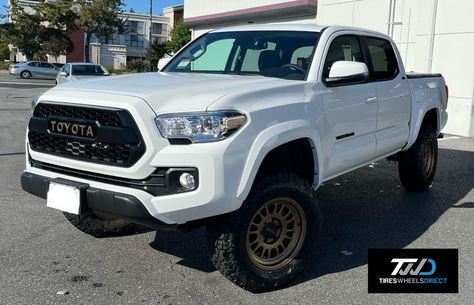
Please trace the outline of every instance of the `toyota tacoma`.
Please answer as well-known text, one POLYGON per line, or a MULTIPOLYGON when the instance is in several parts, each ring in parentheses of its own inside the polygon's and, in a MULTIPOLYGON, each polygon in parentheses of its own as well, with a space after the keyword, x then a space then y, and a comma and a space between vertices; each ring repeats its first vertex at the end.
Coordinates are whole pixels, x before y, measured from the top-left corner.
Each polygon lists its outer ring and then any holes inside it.
POLYGON ((320 219, 319 204, 314 193, 323 182, 383 158, 397 161, 401 185, 408 191, 426 191, 431 185, 436 171, 438 155, 437 139, 447 120, 448 91, 441 74, 406 74, 400 54, 391 38, 381 33, 356 28, 307 24, 241 25, 212 31, 194 40, 182 49, 158 72, 85 80, 58 85, 32 102, 33 112, 26 135, 27 163, 21 179, 23 190, 47 200, 45 205, 62 211, 67 219, 80 230, 97 237, 115 234, 137 223, 151 228, 185 230, 205 225, 212 264, 236 285, 255 292, 266 291, 286 283, 299 274, 316 248, 320 219))

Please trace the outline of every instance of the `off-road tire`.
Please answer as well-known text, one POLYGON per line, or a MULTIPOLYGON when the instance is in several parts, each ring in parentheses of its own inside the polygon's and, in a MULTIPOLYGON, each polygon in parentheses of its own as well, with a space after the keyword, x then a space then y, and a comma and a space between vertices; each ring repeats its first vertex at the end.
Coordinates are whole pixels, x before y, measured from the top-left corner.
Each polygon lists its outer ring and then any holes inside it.
POLYGON ((426 191, 431 186, 436 172, 438 156, 438 147, 436 131, 434 127, 430 125, 426 125, 420 130, 418 138, 411 148, 406 151, 400 153, 398 163, 399 175, 401 183, 405 190, 410 191, 426 191))
POLYGON ((70 223, 75 227, 81 231, 85 233, 93 236, 97 238, 106 237, 120 236, 132 231, 136 229, 136 225, 131 223, 126 220, 116 218, 108 217, 104 217, 93 214, 79 215, 72 214, 64 212, 63 214, 70 223))
MULTIPOLYGON (((320 212, 318 203, 315 198, 313 190, 309 182, 297 175, 288 173, 278 173, 266 177, 256 182, 249 195, 239 210, 221 217, 207 226, 207 234, 212 263, 221 273, 238 286, 255 293, 271 290, 283 285, 294 279, 303 269, 304 265, 314 251, 317 242, 320 212), (269 202, 276 202, 275 213, 278 209, 278 200, 287 200, 298 205, 297 209, 301 212, 301 223, 305 223, 304 237, 299 239, 300 247, 292 252, 293 257, 286 260, 284 265, 272 266, 272 271, 257 265, 251 249, 246 247, 252 244, 248 242, 250 227, 259 211, 267 207, 269 202)), ((264 237, 263 231, 257 231, 264 237)), ((298 225, 295 220, 294 228, 298 225)), ((265 222, 262 217, 261 223, 265 222)), ((279 240, 276 236, 274 240, 279 240)))
POLYGON ((20 78, 24 79, 28 79, 31 78, 31 72, 24 70, 26 71, 22 71, 20 74, 20 78))

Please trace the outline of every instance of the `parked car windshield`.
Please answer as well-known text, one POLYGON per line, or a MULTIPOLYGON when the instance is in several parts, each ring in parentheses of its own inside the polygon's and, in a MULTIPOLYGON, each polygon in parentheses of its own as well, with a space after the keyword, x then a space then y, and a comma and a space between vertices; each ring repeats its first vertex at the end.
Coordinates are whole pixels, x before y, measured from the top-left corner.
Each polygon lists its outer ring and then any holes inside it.
POLYGON ((223 32, 209 33, 194 41, 174 58, 163 71, 166 72, 209 73, 251 75, 258 75, 296 80, 304 80, 310 65, 315 48, 321 33, 314 32, 292 31, 240 31, 238 32, 223 32))
POLYGON ((94 75, 98 76, 101 75, 108 75, 108 72, 104 70, 101 66, 95 65, 72 65, 72 75, 89 75, 87 76, 94 75))

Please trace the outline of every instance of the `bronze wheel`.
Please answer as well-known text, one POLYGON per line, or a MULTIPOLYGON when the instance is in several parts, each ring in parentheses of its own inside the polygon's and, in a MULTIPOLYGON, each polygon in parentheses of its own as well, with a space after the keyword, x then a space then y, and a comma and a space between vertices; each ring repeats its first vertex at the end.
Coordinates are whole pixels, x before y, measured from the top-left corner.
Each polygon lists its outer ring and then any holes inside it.
POLYGON ((421 128, 417 139, 413 145, 407 150, 399 153, 398 167, 401 184, 408 191, 424 191, 428 190, 432 183, 436 172, 438 156, 437 136, 436 129, 432 126, 427 125, 421 128))
POLYGON ((434 167, 435 160, 434 155, 435 155, 433 142, 429 141, 426 145, 426 148, 424 152, 423 161, 423 168, 424 172, 426 175, 430 175, 434 167))
POLYGON ((289 282, 301 273, 316 247, 319 228, 319 205, 315 198, 313 189, 308 181, 295 174, 283 172, 269 174, 256 181, 250 193, 240 209, 230 214, 223 215, 207 225, 207 235, 210 247, 211 261, 218 270, 234 283, 243 288, 253 292, 261 292, 275 289, 289 282))
POLYGON ((294 200, 290 198, 280 197, 266 202, 254 215, 247 229, 246 240, 246 247, 247 253, 252 263, 259 268, 270 271, 279 269, 289 264, 299 252, 305 239, 307 225, 304 212, 300 205, 294 200))

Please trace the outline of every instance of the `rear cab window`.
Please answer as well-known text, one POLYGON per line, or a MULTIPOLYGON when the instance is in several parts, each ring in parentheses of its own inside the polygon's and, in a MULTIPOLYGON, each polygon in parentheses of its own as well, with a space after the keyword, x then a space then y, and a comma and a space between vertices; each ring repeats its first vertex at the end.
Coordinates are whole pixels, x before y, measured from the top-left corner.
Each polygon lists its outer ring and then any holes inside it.
POLYGON ((367 45, 368 51, 370 57, 369 62, 372 67, 374 80, 377 81, 381 81, 394 79, 399 73, 399 69, 398 62, 396 57, 395 52, 391 44, 388 40, 380 38, 366 36, 365 39, 367 45))

